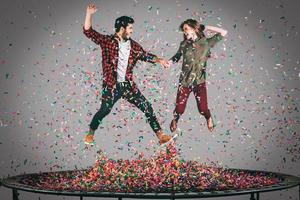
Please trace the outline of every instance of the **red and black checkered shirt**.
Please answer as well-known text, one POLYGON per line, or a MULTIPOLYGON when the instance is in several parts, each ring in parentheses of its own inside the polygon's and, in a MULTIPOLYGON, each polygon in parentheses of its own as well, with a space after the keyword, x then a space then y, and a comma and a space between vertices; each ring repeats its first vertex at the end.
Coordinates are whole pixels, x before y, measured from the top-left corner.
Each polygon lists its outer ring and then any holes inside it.
MULTIPOLYGON (((86 31, 83 25, 83 33, 94 42, 101 47, 102 51, 102 58, 103 78, 103 82, 110 88, 114 88, 117 82, 117 76, 118 54, 119 49, 118 40, 118 36, 115 34, 111 35, 107 35, 101 34, 95 30, 91 27, 86 31)), ((134 89, 137 87, 133 80, 133 69, 139 59, 140 60, 149 62, 154 63, 157 56, 146 51, 142 48, 140 44, 130 38, 131 44, 131 48, 129 56, 127 69, 125 79, 131 82, 134 89)))

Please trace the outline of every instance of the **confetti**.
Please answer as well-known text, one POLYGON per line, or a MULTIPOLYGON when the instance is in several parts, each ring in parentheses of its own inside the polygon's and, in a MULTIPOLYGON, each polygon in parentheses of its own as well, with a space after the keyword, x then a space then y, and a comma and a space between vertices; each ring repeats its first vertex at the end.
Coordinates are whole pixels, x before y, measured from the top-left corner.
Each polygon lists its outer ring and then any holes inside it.
POLYGON ((56 172, 42 173, 38 175, 24 175, 20 182, 35 188, 51 190, 80 191, 122 192, 195 192, 221 190, 236 189, 257 188, 279 183, 281 179, 276 177, 274 174, 265 172, 249 172, 245 170, 229 169, 224 168, 213 165, 208 165, 202 164, 196 161, 186 161, 179 158, 179 155, 174 145, 170 144, 165 150, 163 150, 156 156, 146 159, 142 152, 139 156, 139 158, 130 160, 126 159, 115 160, 107 157, 101 149, 98 153, 98 158, 93 167, 86 170, 56 172))

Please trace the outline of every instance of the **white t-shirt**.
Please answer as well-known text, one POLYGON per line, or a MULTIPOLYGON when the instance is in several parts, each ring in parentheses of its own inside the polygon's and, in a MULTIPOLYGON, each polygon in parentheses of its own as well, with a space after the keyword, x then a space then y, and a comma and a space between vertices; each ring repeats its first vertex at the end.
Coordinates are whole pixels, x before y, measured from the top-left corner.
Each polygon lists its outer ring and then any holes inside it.
POLYGON ((118 58, 117 73, 117 81, 120 82, 124 82, 125 80, 126 71, 127 69, 129 56, 131 47, 130 40, 125 41, 127 42, 121 41, 119 43, 119 49, 118 54, 119 54, 118 58))

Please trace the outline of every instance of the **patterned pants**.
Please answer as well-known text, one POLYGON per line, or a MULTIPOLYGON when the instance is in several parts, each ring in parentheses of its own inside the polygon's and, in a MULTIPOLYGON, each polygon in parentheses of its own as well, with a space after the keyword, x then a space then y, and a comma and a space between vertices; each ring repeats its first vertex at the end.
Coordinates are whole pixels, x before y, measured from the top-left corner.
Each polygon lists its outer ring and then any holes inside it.
POLYGON ((96 130, 101 122, 102 122, 103 118, 109 114, 113 107, 113 106, 121 97, 125 99, 129 102, 134 105, 138 108, 145 114, 147 121, 150 125, 152 129, 155 133, 161 129, 160 125, 153 111, 152 105, 150 103, 142 94, 138 88, 136 92, 133 90, 129 82, 125 81, 126 82, 118 82, 115 89, 113 91, 104 84, 104 85, 102 93, 102 103, 100 108, 96 114, 94 115, 92 120, 90 124, 90 128, 93 130, 96 130))

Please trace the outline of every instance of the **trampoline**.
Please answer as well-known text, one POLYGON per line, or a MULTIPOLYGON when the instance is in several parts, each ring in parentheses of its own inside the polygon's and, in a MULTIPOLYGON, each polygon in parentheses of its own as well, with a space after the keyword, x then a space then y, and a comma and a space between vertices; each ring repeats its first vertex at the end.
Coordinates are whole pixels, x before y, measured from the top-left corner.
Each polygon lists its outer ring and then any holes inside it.
MULTIPOLYGON (((74 191, 52 190, 42 189, 23 184, 21 180, 29 176, 38 178, 40 176, 44 176, 48 174, 46 172, 42 173, 20 175, 6 178, 1 181, 1 186, 8 187, 6 188, 12 189, 12 200, 19 200, 19 191, 24 191, 33 193, 37 193, 50 195, 71 196, 77 197, 82 200, 85 197, 105 197, 118 198, 118 200, 122 200, 122 198, 130 198, 153 199, 175 199, 202 198, 221 197, 241 195, 250 195, 250 200, 259 200, 260 193, 270 192, 275 191, 287 189, 295 187, 300 186, 300 178, 298 177, 280 173, 276 173, 263 171, 250 170, 234 169, 244 171, 248 173, 270 173, 280 179, 280 182, 276 184, 261 187, 257 188, 237 189, 223 190, 214 190, 198 192, 157 192, 159 193, 153 192, 148 193, 140 192, 123 193, 117 192, 112 192, 90 191, 74 191)), ((61 171, 61 173, 68 172, 73 172, 71 171, 61 171)), ((299 198, 300 196, 300 187, 299 189, 299 198)))
POLYGON ((209 165, 196 161, 180 159, 178 152, 174 145, 170 145, 164 150, 160 151, 158 155, 149 158, 145 158, 142 153, 137 159, 121 159, 115 160, 107 156, 104 151, 99 150, 97 159, 94 165, 90 168, 78 170, 74 170, 25 174, 9 177, 1 180, 1 186, 12 189, 12 196, 13 200, 19 200, 19 191, 52 195, 69 196, 79 197, 81 200, 85 197, 103 197, 118 198, 118 200, 125 198, 154 199, 180 199, 221 197, 243 195, 249 195, 251 200, 259 200, 261 193, 269 192, 287 189, 299 186, 299 198, 300 196, 300 178, 298 177, 285 174, 257 170, 226 168, 214 165, 209 165))

